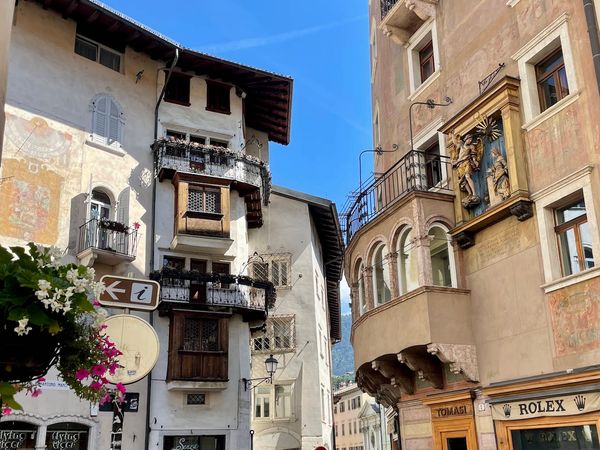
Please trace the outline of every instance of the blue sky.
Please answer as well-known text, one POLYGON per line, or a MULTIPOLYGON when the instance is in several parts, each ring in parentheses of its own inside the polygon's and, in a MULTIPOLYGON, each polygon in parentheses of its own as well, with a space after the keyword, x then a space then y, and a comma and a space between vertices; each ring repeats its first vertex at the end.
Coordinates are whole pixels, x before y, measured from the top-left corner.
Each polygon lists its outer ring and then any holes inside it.
POLYGON ((227 59, 291 76, 294 80, 291 142, 287 147, 271 143, 271 166, 274 183, 330 199, 341 209, 347 194, 358 186, 358 155, 362 149, 372 148, 368 16, 367 0, 306 0, 302 1, 260 0, 170 0, 167 9, 164 1, 150 0, 104 0, 105 3, 186 46, 227 59))

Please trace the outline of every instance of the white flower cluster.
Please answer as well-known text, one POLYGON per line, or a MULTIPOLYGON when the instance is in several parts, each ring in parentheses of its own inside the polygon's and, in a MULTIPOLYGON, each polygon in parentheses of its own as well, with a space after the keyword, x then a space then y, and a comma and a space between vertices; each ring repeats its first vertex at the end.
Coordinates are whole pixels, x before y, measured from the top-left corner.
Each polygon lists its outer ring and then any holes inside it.
POLYGON ((39 290, 35 291, 37 298, 43 303, 45 308, 50 309, 54 312, 61 312, 65 314, 71 310, 71 302, 70 298, 76 293, 93 292, 97 298, 105 289, 104 283, 94 281, 95 273, 94 268, 86 268, 85 272, 81 277, 77 268, 67 270, 66 279, 73 284, 65 289, 54 287, 51 282, 44 279, 38 280, 38 286, 39 290))
POLYGON ((64 251, 57 247, 52 246, 50 247, 46 247, 40 245, 36 246, 38 251, 42 256, 42 257, 36 260, 37 264, 39 268, 46 267, 54 267, 56 268, 60 266, 60 259, 64 255, 64 251))
POLYGON ((14 330, 17 334, 19 336, 27 335, 32 328, 27 326, 29 320, 28 318, 25 318, 18 320, 18 326, 14 328, 14 330))

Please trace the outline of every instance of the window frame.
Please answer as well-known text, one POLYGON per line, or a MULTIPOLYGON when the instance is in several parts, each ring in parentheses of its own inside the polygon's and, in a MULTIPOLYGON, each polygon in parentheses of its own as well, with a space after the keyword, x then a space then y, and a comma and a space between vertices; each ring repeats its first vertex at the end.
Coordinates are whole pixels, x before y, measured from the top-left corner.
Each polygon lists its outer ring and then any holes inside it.
POLYGON ((252 277, 264 281, 270 281, 276 289, 288 289, 292 287, 291 276, 291 269, 292 267, 291 254, 285 255, 262 255, 265 256, 269 256, 260 261, 255 261, 251 263, 252 270, 251 268, 252 277), (282 263, 287 268, 286 279, 287 283, 285 284, 280 283, 281 279, 281 267, 282 263), (276 283, 273 276, 273 263, 277 263, 279 265, 278 274, 279 282, 276 283), (266 277, 259 273, 258 276, 255 267, 260 266, 266 267, 266 277))
POLYGON ((531 198, 534 202, 536 210, 545 283, 542 287, 546 293, 563 288, 596 276, 600 270, 598 266, 598 260, 600 253, 600 234, 598 226, 599 222, 597 217, 596 206, 594 202, 595 195, 592 185, 592 173, 595 166, 587 165, 567 176, 532 194, 531 198), (587 219, 592 239, 592 248, 595 266, 582 272, 567 276, 563 276, 557 237, 555 230, 555 210, 582 196, 585 202, 587 219))
POLYGON ((372 275, 373 283, 373 292, 374 308, 385 304, 392 300, 393 296, 389 260, 389 247, 383 242, 379 242, 375 247, 371 260, 371 265, 373 269, 372 275), (383 283, 384 284, 382 293, 383 295, 381 301, 379 301, 378 291, 379 287, 377 281, 377 263, 376 258, 379 252, 381 252, 381 275, 383 283), (389 293, 389 298, 386 299, 386 294, 385 287, 389 293))
MULTIPOLYGON (((164 101, 170 103, 188 107, 191 106, 191 83, 192 75, 187 74, 180 72, 175 71, 170 73, 169 82, 165 87, 165 90, 163 98, 164 101), (180 98, 173 98, 169 97, 169 85, 171 82, 175 83, 179 83, 184 80, 187 80, 187 88, 184 89, 185 92, 187 89, 187 101, 180 98)), ((168 71, 166 70, 164 71, 165 77, 165 82, 167 81, 168 71)))
POLYGON ((438 228, 443 231, 447 238, 446 248, 448 253, 448 258, 450 277, 450 286, 438 285, 434 284, 433 273, 431 245, 430 243, 429 260, 430 268, 432 273, 431 276, 431 283, 433 286, 437 286, 455 288, 457 287, 457 283, 456 264, 454 256, 454 249, 451 243, 451 237, 449 233, 449 229, 443 224, 439 222, 433 222, 428 228, 427 235, 430 236, 433 228, 438 228))
POLYGON ((554 208, 555 222, 556 224, 558 210, 571 206, 581 201, 586 207, 586 213, 572 219, 559 225, 555 225, 554 229, 556 236, 561 265, 562 275, 565 276, 575 275, 587 270, 585 260, 585 250, 581 238, 581 225, 588 223, 587 212, 587 207, 582 195, 581 198, 569 202, 564 205, 554 208), (579 270, 577 272, 573 272, 566 274, 564 263, 564 249, 560 241, 560 234, 570 229, 574 230, 577 255, 578 255, 579 270))
POLYGON ((265 324, 266 330, 262 336, 257 336, 252 338, 251 347, 251 352, 254 354, 267 353, 283 353, 294 352, 296 347, 295 319, 295 315, 290 314, 288 315, 271 315, 267 320, 265 324), (276 347, 277 337, 275 330, 275 321, 280 321, 288 326, 290 345, 289 347, 276 347), (256 343, 261 341, 263 342, 268 341, 267 348, 263 344, 257 349, 256 343))
POLYGON ((188 184, 188 188, 186 204, 186 210, 185 214, 187 217, 220 220, 223 216, 223 204, 222 193, 220 187, 210 185, 188 184), (190 196, 192 191, 202 193, 202 205, 203 209, 197 210, 190 209, 190 196), (206 211, 207 193, 213 193, 217 196, 215 202, 216 207, 215 211, 206 211))
POLYGON ((124 154, 122 149, 124 139, 123 135, 125 122, 125 115, 124 110, 120 103, 110 94, 104 92, 95 95, 90 102, 89 109, 91 113, 91 120, 90 133, 87 142, 104 149, 120 154, 124 154), (104 123, 107 135, 99 134, 96 126, 98 114, 105 114, 104 123), (111 118, 116 119, 116 139, 110 142, 111 130, 111 118), (106 108, 104 113, 98 110, 98 103, 102 100, 106 101, 106 108), (116 117, 111 116, 111 108, 113 104, 117 111, 116 117))
POLYGON ((555 105, 549 105, 548 98, 544 95, 543 82, 553 77, 557 90, 557 100, 556 104, 569 95, 568 79, 567 78, 566 94, 563 94, 562 83, 561 78, 559 73, 562 68, 566 71, 563 53, 561 47, 558 47, 535 65, 536 77, 536 81, 538 88, 538 94, 540 102, 541 113, 542 112, 555 105), (552 70, 541 73, 540 72, 539 66, 547 62, 554 57, 560 52, 561 63, 557 67, 552 70))
POLYGON ((77 33, 75 35, 74 49, 74 53, 88 60, 96 63, 115 72, 123 74, 123 65, 124 53, 118 51, 95 40, 77 33), (96 56, 94 60, 86 56, 81 54, 76 51, 77 41, 78 39, 92 45, 96 46, 96 56), (100 59, 101 52, 102 50, 115 55, 119 56, 119 69, 115 70, 114 68, 102 63, 100 59))
POLYGON ((425 46, 418 51, 420 72, 420 84, 424 83, 428 78, 432 76, 435 71, 435 59, 433 45, 433 40, 430 40, 425 46), (428 66, 431 61, 431 72, 427 75, 424 69, 428 66))
POLYGON ((522 107, 524 123, 523 128, 529 132, 541 123, 559 112, 578 99, 580 94, 569 33, 569 15, 564 13, 541 31, 511 57, 517 63, 521 82, 522 107), (559 47, 562 52, 569 93, 555 104, 542 111, 537 79, 536 65, 555 52, 559 47))
POLYGON ((232 85, 213 80, 205 79, 206 83, 206 105, 205 110, 216 113, 230 115, 231 113, 231 91, 232 85), (222 98, 218 99, 220 95, 222 98), (221 103, 224 103, 222 107, 221 103))
POLYGON ((268 385, 258 386, 253 390, 252 397, 252 415, 255 420, 260 421, 287 421, 294 420, 296 416, 295 406, 295 390, 294 392, 295 384, 293 381, 278 381, 268 385), (290 416, 276 416, 277 406, 277 396, 276 394, 277 388, 282 386, 290 386, 290 391, 289 395, 290 403, 290 416), (263 410, 264 412, 264 399, 269 399, 269 415, 256 416, 256 410, 257 400, 259 400, 262 399, 263 410), (259 393, 259 391, 266 391, 267 387, 270 393, 259 393))
POLYGON ((409 77, 409 100, 413 100, 439 77, 441 70, 439 48, 435 18, 430 18, 411 36, 407 44, 407 53, 409 77), (421 76, 420 52, 431 43, 432 48, 433 72, 424 81, 421 76))

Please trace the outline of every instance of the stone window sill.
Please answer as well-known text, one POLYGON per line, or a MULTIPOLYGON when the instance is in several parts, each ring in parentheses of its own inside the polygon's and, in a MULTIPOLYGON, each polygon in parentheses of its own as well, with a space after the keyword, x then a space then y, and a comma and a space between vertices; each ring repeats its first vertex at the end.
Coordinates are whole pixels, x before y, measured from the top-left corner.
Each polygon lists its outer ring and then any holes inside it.
POLYGON ((105 151, 114 155, 123 157, 127 153, 122 149, 120 144, 117 146, 112 146, 103 144, 92 140, 89 136, 84 143, 90 146, 104 151, 105 151))
POLYGON ((578 283, 600 276, 600 267, 595 267, 584 271, 554 280, 541 286, 544 290, 545 293, 549 293, 578 283))
POLYGON ((577 100, 581 93, 577 91, 570 94, 554 105, 541 113, 523 125, 522 128, 528 132, 530 131, 551 117, 552 117, 577 100))
POLYGON ((437 68, 435 72, 426 80, 421 84, 412 92, 408 98, 411 102, 413 101, 430 86, 433 82, 439 78, 441 72, 441 68, 437 68))

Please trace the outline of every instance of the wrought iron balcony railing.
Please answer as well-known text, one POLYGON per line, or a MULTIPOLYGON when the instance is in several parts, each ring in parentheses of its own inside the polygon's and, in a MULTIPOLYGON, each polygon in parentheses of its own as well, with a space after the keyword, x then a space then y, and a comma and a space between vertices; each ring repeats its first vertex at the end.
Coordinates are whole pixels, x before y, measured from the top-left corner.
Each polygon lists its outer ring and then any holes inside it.
POLYGON ((138 239, 137 230, 120 223, 103 219, 94 218, 79 227, 79 231, 78 254, 88 249, 97 249, 107 251, 135 259, 138 239))
POLYGON ((394 204, 408 192, 415 191, 445 190, 450 189, 450 178, 452 171, 450 159, 444 156, 414 150, 409 152, 404 156, 387 171, 376 178, 367 181, 353 194, 347 207, 341 215, 341 220, 347 245, 359 230, 394 204))
POLYGON ((224 274, 205 273, 167 268, 152 274, 151 278, 161 283, 160 301, 168 302, 237 308, 259 311, 266 311, 274 306, 276 295, 276 290, 271 282, 258 280, 245 276, 239 276, 224 274))
POLYGON ((381 19, 385 18, 388 13, 398 2, 399 1, 404 1, 402 0, 380 0, 381 10, 381 19))
POLYGON ((156 174, 162 177, 177 172, 189 173, 224 178, 255 187, 260 189, 263 202, 267 205, 271 187, 271 175, 267 164, 257 158, 225 148, 186 142, 178 140, 157 139, 152 146, 154 154, 156 174))

